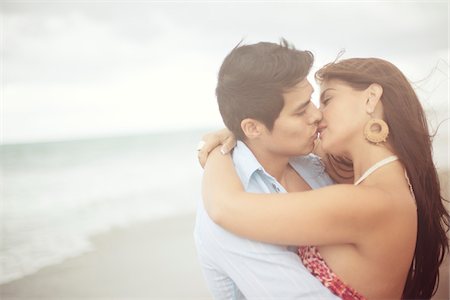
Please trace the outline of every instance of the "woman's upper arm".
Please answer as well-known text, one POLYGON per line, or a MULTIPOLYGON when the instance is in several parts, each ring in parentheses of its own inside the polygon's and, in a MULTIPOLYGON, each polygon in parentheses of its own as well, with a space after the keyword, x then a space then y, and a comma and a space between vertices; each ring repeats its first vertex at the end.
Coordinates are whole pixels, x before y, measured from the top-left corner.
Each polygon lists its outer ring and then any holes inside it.
POLYGON ((221 154, 219 148, 215 148, 210 154, 204 168, 202 187, 202 196, 204 200, 205 208, 211 218, 215 220, 217 214, 223 210, 222 206, 232 197, 234 191, 244 191, 243 187, 235 170, 230 154, 225 155, 221 154))
POLYGON ((361 187, 355 187, 351 185, 337 185, 303 193, 278 194, 253 194, 241 192, 235 194, 235 199, 229 199, 216 213, 214 217, 219 225, 237 234, 248 238, 276 244, 293 245, 325 245, 341 243, 356 243, 368 233, 382 223, 388 212, 386 203, 381 192, 361 187))

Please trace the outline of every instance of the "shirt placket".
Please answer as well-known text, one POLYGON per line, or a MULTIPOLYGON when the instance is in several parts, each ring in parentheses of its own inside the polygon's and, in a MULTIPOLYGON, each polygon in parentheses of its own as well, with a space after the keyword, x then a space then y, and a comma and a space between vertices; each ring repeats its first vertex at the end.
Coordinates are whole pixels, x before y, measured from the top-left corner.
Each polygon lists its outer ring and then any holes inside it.
POLYGON ((277 182, 272 182, 272 186, 275 192, 277 193, 281 193, 282 191, 281 187, 280 186, 277 182))

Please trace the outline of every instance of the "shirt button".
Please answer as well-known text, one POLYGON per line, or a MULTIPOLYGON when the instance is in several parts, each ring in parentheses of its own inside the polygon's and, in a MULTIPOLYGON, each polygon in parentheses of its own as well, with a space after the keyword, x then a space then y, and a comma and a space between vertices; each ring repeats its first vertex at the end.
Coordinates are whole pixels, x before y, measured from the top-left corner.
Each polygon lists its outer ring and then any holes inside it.
POLYGON ((279 186, 277 186, 273 183, 272 185, 276 192, 280 192, 280 189, 277 187, 279 186))

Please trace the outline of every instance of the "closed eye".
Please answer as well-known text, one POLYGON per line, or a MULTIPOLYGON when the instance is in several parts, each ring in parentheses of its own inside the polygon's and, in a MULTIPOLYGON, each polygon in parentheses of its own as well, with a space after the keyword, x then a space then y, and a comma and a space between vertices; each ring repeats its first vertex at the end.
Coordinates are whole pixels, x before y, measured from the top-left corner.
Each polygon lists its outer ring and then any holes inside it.
POLYGON ((332 97, 327 97, 329 98, 325 98, 322 102, 323 105, 325 105, 330 101, 332 97))
POLYGON ((308 107, 311 102, 311 99, 306 102, 300 105, 301 106, 297 108, 295 112, 295 115, 301 116, 304 115, 308 107))

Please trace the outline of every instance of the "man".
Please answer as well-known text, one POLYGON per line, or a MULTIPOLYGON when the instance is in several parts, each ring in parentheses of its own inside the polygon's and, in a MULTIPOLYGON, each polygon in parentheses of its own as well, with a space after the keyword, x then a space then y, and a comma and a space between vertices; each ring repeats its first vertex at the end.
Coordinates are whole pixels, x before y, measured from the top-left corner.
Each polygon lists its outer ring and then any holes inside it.
MULTIPOLYGON (((283 39, 281 44, 263 43, 235 47, 225 59, 220 69, 216 91, 220 112, 225 124, 238 140, 237 145, 233 151, 233 160, 237 172, 246 191, 272 193, 302 191, 327 185, 333 183, 318 158, 308 154, 312 152, 317 135, 317 125, 321 118, 321 113, 311 102, 312 87, 306 78, 313 62, 313 56, 310 52, 296 50, 283 39)), ((209 288, 215 299, 335 299, 336 297, 305 269, 297 255, 295 246, 289 247, 267 244, 242 238, 226 231, 211 220, 200 202, 198 210, 194 235, 200 263, 209 288)))

